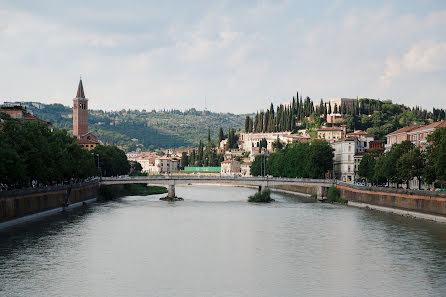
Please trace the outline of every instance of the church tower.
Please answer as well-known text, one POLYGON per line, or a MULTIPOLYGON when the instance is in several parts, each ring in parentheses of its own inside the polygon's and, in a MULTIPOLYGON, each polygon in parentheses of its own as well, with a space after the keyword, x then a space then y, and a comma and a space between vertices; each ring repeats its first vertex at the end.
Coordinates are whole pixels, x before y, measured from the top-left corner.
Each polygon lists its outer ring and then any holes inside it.
POLYGON ((73 100, 73 135, 78 137, 77 138, 88 133, 88 100, 85 96, 84 90, 83 88, 82 79, 80 79, 76 96, 73 100))

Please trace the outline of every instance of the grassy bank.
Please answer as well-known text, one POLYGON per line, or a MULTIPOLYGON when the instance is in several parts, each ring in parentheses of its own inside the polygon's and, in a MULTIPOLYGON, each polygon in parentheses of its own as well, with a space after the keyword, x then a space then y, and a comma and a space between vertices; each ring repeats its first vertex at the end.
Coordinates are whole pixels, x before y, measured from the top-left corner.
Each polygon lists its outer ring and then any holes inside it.
POLYGON ((163 194, 168 192, 167 188, 160 186, 148 186, 144 184, 129 184, 121 186, 106 185, 102 185, 100 188, 98 200, 103 201, 111 200, 119 197, 126 196, 144 196, 158 194, 163 194))

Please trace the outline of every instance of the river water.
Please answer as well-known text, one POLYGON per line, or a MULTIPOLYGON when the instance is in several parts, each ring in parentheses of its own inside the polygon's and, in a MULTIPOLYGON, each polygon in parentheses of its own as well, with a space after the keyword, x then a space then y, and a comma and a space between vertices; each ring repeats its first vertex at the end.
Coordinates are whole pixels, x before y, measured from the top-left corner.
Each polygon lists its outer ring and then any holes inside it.
POLYGON ((276 297, 298 296, 446 296, 446 225, 339 205, 310 203, 300 196, 273 193, 277 202, 266 205, 246 203, 247 197, 256 191, 246 188, 208 186, 176 187, 177 195, 186 198, 183 202, 170 203, 158 200, 160 195, 145 197, 125 197, 116 201, 95 204, 86 208, 6 230, 0 231, 0 296, 231 296, 276 297))

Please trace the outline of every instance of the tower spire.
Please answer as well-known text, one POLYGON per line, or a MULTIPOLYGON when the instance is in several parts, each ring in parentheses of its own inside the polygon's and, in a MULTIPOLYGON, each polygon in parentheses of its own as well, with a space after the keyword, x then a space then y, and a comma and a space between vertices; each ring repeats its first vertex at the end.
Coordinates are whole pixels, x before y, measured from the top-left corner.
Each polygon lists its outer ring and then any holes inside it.
POLYGON ((81 98, 85 99, 85 95, 82 82, 82 78, 80 76, 80 79, 77 92, 76 97, 77 98, 81 98))

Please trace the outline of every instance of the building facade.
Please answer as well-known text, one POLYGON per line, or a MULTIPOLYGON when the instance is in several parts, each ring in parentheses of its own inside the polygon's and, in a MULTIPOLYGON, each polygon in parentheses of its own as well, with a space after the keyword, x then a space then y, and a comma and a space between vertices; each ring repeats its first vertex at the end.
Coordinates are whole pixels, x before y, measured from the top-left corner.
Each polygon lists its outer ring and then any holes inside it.
POLYGON ((320 139, 324 139, 329 142, 331 142, 341 140, 345 138, 346 136, 346 126, 342 126, 340 127, 327 127, 321 128, 317 130, 317 137, 320 139))
POLYGON ((235 176, 240 175, 240 162, 235 160, 229 160, 221 162, 221 175, 224 176, 235 176))
POLYGON ((428 143, 427 140, 427 136, 432 133, 438 128, 442 127, 446 127, 446 121, 439 121, 428 125, 412 126, 404 127, 395 131, 391 133, 386 136, 387 140, 385 147, 386 151, 390 150, 391 147, 396 144, 399 144, 404 141, 411 141, 415 145, 419 147, 423 150, 427 147, 428 143))

